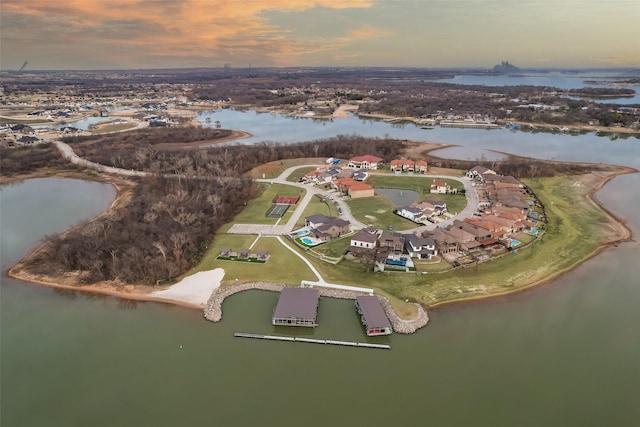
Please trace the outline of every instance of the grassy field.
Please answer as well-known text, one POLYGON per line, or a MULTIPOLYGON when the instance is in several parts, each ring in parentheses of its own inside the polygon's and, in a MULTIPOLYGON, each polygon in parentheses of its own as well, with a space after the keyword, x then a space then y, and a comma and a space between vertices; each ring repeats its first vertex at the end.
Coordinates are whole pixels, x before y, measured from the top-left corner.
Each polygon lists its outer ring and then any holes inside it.
POLYGON ((92 133, 97 134, 101 134, 105 133, 122 131, 136 128, 138 123, 128 122, 126 123, 111 123, 97 126, 92 129, 92 133))
MULTIPOLYGON (((247 203, 247 206, 233 219, 232 223, 255 224, 276 224, 277 218, 265 217, 266 212, 271 208, 273 199, 277 196, 303 197, 306 191, 299 188, 281 184, 275 184, 259 183, 259 195, 254 199, 247 203)), ((282 220, 285 221, 292 213, 296 206, 292 206, 282 220)), ((232 224, 222 227, 222 232, 226 232, 232 224)))
POLYGON ((260 237, 251 251, 255 253, 261 250, 269 251, 270 259, 264 264, 259 264, 221 260, 215 260, 221 249, 227 247, 237 250, 243 248, 248 248, 256 239, 257 235, 239 235, 217 234, 206 255, 197 267, 187 273, 192 274, 196 272, 210 270, 216 268, 223 268, 226 272, 222 283, 231 283, 237 281, 264 281, 294 285, 299 285, 301 280, 317 280, 315 276, 304 262, 295 256, 276 239, 272 237, 260 237))
POLYGON ((254 178, 264 178, 268 179, 277 177, 286 169, 292 166, 310 164, 316 164, 320 165, 325 164, 324 158, 299 158, 297 159, 287 159, 279 161, 276 161, 264 164, 257 167, 248 172, 248 175, 254 178))
POLYGON ((371 225, 377 228, 385 229, 389 226, 392 226, 394 230, 404 230, 417 227, 417 224, 402 217, 394 213, 395 206, 385 197, 381 195, 376 195, 373 197, 351 199, 346 202, 348 204, 354 217, 365 224, 371 225))
POLYGON ((316 170, 316 167, 303 167, 293 171, 287 178, 287 181, 292 182, 297 182, 304 176, 309 172, 316 170))
POLYGON ((345 237, 341 237, 330 241, 321 245, 314 247, 315 251, 326 255, 330 257, 337 258, 345 254, 347 249, 350 245, 352 235, 345 237))

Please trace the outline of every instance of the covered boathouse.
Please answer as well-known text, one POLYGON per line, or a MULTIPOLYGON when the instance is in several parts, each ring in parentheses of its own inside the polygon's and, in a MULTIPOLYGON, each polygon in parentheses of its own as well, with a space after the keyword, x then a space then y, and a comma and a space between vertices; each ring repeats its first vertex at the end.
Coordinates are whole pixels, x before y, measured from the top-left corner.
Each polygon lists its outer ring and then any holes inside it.
POLYGON ((366 330, 367 336, 390 335, 392 332, 392 326, 380 302, 376 296, 367 295, 365 296, 357 296, 355 304, 358 312, 361 316, 361 320, 366 330))
POLYGON ((281 292, 272 317, 272 324, 278 326, 293 326, 316 327, 317 323, 316 321, 319 296, 319 291, 311 288, 284 288, 281 292))

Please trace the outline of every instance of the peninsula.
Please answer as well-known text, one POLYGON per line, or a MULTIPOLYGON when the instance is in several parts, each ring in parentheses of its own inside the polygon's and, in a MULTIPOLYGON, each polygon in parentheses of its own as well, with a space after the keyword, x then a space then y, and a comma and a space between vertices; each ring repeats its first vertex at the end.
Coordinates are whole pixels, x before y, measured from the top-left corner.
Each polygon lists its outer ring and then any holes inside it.
MULTIPOLYGON (((96 104, 91 88, 98 90, 90 73, 83 73, 77 94, 51 105, 19 75, 4 87, 9 101, 3 107, 2 182, 38 176, 63 176, 112 182, 119 194, 109 210, 91 221, 50 239, 7 272, 13 277, 33 283, 135 299, 169 302, 201 309, 208 306, 207 318, 220 319, 223 296, 254 287, 274 290, 303 283, 326 287, 328 296, 355 298, 354 288, 370 288, 385 301, 384 306, 397 331, 412 332, 429 320, 424 310, 448 303, 498 296, 543 283, 567 272, 607 247, 631 238, 629 230, 592 196, 609 180, 620 174, 637 172, 630 168, 599 164, 575 164, 510 156, 491 162, 441 159, 430 152, 445 145, 347 134, 306 142, 245 145, 235 142, 251 136, 247 131, 226 129, 220 121, 203 126, 194 120, 197 110, 233 107, 336 120, 354 113, 379 117, 391 123, 406 119, 422 124, 497 127, 511 89, 471 114, 433 114, 431 96, 441 104, 455 98, 456 106, 486 94, 484 89, 458 90, 444 84, 420 84, 419 103, 407 104, 407 91, 416 85, 396 82, 393 93, 383 92, 377 82, 399 77, 380 71, 367 71, 365 81, 351 76, 347 83, 332 76, 322 84, 309 84, 319 71, 307 69, 274 90, 272 85, 284 75, 259 69, 260 84, 253 75, 235 75, 233 87, 224 75, 206 85, 168 84, 164 99, 134 73, 123 79, 144 93, 135 100, 116 98, 119 85, 101 87, 103 98, 96 104), (87 130, 64 125, 65 120, 93 120, 87 130)), ((638 111, 620 108, 603 112, 596 106, 585 108, 522 109, 534 114, 521 116, 516 108, 508 115, 509 123, 534 123, 552 127, 586 120, 588 114, 601 114, 589 127, 637 134, 638 111)), ((40 77, 52 86, 42 93, 58 93, 56 81, 44 74, 40 77)), ((546 89, 518 88, 531 97, 546 89)), ((149 78, 171 80, 170 72, 149 78)))

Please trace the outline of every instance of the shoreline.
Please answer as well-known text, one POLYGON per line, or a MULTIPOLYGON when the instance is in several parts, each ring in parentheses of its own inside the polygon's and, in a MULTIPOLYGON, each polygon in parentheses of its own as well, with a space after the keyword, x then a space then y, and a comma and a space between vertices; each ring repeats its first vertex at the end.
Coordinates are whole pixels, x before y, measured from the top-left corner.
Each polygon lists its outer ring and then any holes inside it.
MULTIPOLYGON (((205 310, 210 301, 205 304, 195 304, 176 299, 153 297, 151 293, 168 288, 137 284, 124 284, 112 282, 104 282, 88 285, 78 285, 73 273, 69 273, 65 276, 55 277, 31 274, 20 269, 46 246, 45 242, 33 249, 30 253, 4 272, 7 276, 19 281, 53 288, 91 293, 133 300, 163 303, 201 310, 205 310)), ((546 284, 571 271, 608 248, 617 244, 633 240, 631 231, 626 225, 624 219, 619 218, 606 208, 595 198, 595 194, 612 179, 620 175, 638 173, 636 169, 629 167, 612 165, 613 169, 600 178, 594 175, 593 185, 586 194, 588 201, 603 210, 610 219, 610 223, 617 232, 614 239, 595 247, 590 253, 570 266, 541 279, 512 290, 490 295, 465 298, 438 303, 431 305, 416 303, 419 308, 419 316, 417 320, 400 319, 390 306, 384 309, 391 312, 399 321, 412 323, 420 319, 420 310, 424 311, 426 322, 408 333, 414 332, 428 322, 425 309, 431 310, 453 304, 467 303, 503 297, 546 284)), ((10 177, 0 180, 0 184, 34 178, 67 178, 91 180, 111 184, 116 188, 117 195, 109 208, 91 220, 109 214, 111 210, 123 203, 131 196, 130 188, 125 188, 132 181, 106 174, 90 175, 80 172, 65 172, 60 174, 42 173, 33 173, 26 176, 10 177)), ((218 292, 222 292, 235 286, 218 287, 212 293, 210 299, 218 292)), ((63 235, 76 228, 76 226, 62 233, 63 235)), ((229 295, 246 289, 233 290, 229 295)), ((270 284, 276 286, 286 286, 284 285, 270 284)))
POLYGON ((547 284, 557 279, 567 273, 574 270, 584 263, 596 256, 607 249, 622 243, 633 241, 633 236, 631 230, 627 227, 624 219, 619 218, 606 208, 595 198, 595 194, 601 189, 610 181, 618 176, 640 172, 635 168, 624 166, 615 166, 618 170, 606 175, 604 179, 599 180, 595 187, 591 188, 587 195, 589 202, 597 206, 606 213, 619 233, 617 238, 608 242, 600 244, 583 258, 578 260, 570 266, 555 272, 547 277, 535 281, 531 283, 515 289, 490 295, 461 298, 461 299, 445 301, 431 305, 422 305, 426 309, 432 310, 460 304, 474 303, 479 302, 506 297, 524 291, 533 289, 547 284))

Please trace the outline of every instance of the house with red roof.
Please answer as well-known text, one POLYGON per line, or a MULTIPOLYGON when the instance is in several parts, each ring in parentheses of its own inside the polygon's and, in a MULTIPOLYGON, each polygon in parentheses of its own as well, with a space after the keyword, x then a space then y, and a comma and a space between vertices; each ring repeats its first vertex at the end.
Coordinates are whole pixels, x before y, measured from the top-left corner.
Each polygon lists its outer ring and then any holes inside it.
POLYGON ((452 188, 450 184, 449 184, 445 181, 438 180, 434 180, 431 185, 430 188, 430 193, 443 194, 447 194, 451 192, 452 188))

